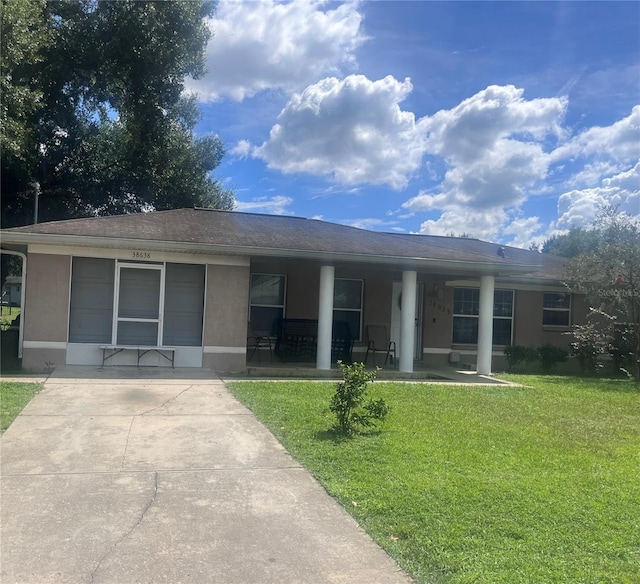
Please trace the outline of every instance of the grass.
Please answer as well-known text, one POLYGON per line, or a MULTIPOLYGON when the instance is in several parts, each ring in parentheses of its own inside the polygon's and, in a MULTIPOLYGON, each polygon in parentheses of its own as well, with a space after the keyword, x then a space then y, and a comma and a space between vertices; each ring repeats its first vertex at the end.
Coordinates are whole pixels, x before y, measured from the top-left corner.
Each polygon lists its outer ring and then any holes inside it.
POLYGON ((4 381, 0 381, 0 431, 4 432, 36 393, 42 389, 42 385, 37 383, 12 382, 4 381))
POLYGON ((334 422, 327 407, 335 384, 307 382, 231 382, 231 390, 258 415, 291 452, 418 583, 635 583, 640 582, 640 392, 628 381, 535 376, 509 376, 526 387, 463 387, 375 382, 370 395, 384 398, 393 410, 381 429, 346 440, 329 430, 334 422))

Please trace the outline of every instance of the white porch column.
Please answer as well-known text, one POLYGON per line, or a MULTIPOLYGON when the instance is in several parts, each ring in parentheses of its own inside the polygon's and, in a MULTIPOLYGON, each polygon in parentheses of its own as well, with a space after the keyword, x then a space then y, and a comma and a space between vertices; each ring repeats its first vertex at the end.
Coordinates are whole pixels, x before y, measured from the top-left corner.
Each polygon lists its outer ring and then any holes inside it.
POLYGON ((417 271, 403 271, 402 285, 401 318, 400 341, 400 371, 409 373, 413 372, 413 366, 415 347, 415 314, 417 287, 417 271))
POLYGON ((483 375, 490 375, 492 366, 493 319, 494 290, 495 286, 495 276, 482 276, 480 280, 479 312, 478 333, 477 358, 477 373, 483 375))
POLYGON ((335 270, 333 266, 321 266, 320 275, 317 346, 316 365, 317 369, 328 370, 331 368, 331 355, 332 333, 333 314, 334 280, 335 270))

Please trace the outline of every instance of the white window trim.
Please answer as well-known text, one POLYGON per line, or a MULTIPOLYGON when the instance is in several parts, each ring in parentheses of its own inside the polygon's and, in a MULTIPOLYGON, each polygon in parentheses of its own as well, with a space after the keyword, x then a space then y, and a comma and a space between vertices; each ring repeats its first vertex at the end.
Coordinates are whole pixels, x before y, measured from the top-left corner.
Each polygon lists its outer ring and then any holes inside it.
MULTIPOLYGON (((360 312, 359 325, 359 329, 357 338, 353 339, 359 343, 362 339, 363 319, 363 315, 364 279, 350 278, 335 278, 334 283, 334 295, 335 293, 335 282, 340 281, 356 281, 360 282, 360 308, 355 309, 353 308, 336 308, 334 305, 333 311, 334 316, 336 311, 355 312, 360 312)), ((335 302, 335 295, 334 297, 334 304, 335 302)))
POLYGON ((573 299, 573 295, 567 292, 545 291, 543 294, 542 323, 542 325, 546 330, 546 328, 557 329, 565 329, 571 326, 571 319, 573 299), (569 308, 544 308, 544 296, 547 294, 552 294, 557 295, 562 294, 564 295, 569 294, 569 308), (545 312, 563 312, 568 313, 568 320, 567 324, 545 324, 544 320, 545 312))
POLYGON ((118 322, 131 322, 158 323, 156 346, 162 346, 164 313, 165 279, 166 263, 150 264, 131 262, 126 262, 116 261, 116 272, 114 282, 114 302, 112 332, 112 344, 117 345, 118 329, 118 322), (119 309, 120 275, 122 269, 139 269, 156 270, 160 271, 160 284, 158 313, 159 315, 157 319, 122 317, 118 317, 119 309))
MULTIPOLYGON (((495 319, 506 320, 511 320, 510 333, 510 338, 513 343, 514 313, 515 315, 515 290, 504 288, 495 288, 494 293, 494 300, 495 298, 495 292, 499 291, 502 292, 511 292, 512 301, 511 304, 511 317, 492 315, 492 324, 495 319)), ((452 311, 452 319, 451 342, 452 345, 461 346, 477 346, 477 343, 470 343, 454 342, 453 337, 453 318, 472 318, 479 319, 479 315, 461 314, 456 313, 452 311)), ((479 290, 479 288, 474 288, 458 286, 459 287, 454 288, 454 298, 455 298, 455 289, 468 289, 479 290)), ((503 347, 507 345, 497 345, 494 341, 493 346, 503 347)))

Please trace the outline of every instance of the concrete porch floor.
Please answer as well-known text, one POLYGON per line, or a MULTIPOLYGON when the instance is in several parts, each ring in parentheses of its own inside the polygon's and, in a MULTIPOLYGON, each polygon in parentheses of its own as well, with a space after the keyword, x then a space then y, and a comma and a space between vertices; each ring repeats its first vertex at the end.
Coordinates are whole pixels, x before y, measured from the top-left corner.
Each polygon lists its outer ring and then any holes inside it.
MULTIPOLYGON (((407 381, 424 383, 453 384, 511 385, 510 383, 490 376, 478 375, 476 371, 459 369, 452 367, 435 368, 426 366, 419 362, 414 362, 414 369, 412 373, 401 372, 388 365, 382 366, 376 379, 391 381, 407 381)), ((317 370, 314 363, 308 362, 281 362, 274 357, 273 361, 263 357, 259 362, 255 359, 247 361, 247 375, 222 375, 227 379, 340 379, 341 375, 336 364, 332 364, 332 370, 317 370)), ((373 369, 373 364, 370 365, 369 369, 373 369)))

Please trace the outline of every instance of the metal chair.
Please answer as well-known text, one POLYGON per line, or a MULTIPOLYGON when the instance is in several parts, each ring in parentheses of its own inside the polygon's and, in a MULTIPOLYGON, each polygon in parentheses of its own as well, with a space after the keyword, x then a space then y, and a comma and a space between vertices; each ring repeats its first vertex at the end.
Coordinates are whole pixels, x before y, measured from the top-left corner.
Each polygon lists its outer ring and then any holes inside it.
POLYGON ((259 364, 261 362, 260 349, 269 348, 270 363, 273 361, 273 344, 274 340, 272 338, 265 334, 256 333, 252 330, 250 322, 248 324, 247 349, 250 353, 247 361, 251 361, 257 352, 259 364))
POLYGON ((365 364, 367 363, 370 351, 372 353, 374 366, 376 365, 375 358, 376 353, 385 353, 384 366, 390 360, 395 369, 397 363, 396 350, 396 345, 395 341, 391 341, 387 332, 387 327, 383 325, 366 325, 368 343, 365 358, 365 364))

